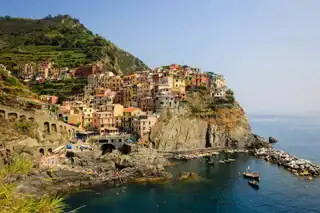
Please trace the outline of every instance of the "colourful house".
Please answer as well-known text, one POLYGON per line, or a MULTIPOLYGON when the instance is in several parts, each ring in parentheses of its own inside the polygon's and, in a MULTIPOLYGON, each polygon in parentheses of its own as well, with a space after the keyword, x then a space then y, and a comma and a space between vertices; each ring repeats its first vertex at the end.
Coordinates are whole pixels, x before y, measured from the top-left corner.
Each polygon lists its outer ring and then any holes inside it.
POLYGON ((138 108, 130 107, 128 108, 124 108, 122 122, 122 126, 124 130, 128 132, 132 132, 133 130, 132 122, 134 117, 135 116, 140 114, 141 112, 142 111, 138 108))

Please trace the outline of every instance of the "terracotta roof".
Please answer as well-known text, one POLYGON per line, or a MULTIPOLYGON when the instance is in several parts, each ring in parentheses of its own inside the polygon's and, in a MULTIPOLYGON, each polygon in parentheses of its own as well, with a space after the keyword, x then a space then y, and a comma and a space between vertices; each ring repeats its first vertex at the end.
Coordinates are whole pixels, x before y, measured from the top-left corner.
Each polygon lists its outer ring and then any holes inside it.
POLYGON ((137 110, 137 108, 131 107, 127 108, 124 108, 124 112, 135 112, 133 111, 137 110))

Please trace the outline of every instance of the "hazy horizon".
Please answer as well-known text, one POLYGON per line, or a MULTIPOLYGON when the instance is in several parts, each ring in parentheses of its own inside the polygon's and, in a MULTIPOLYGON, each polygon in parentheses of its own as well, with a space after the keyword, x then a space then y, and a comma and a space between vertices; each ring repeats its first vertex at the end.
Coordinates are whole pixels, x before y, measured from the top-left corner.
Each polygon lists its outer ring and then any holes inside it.
POLYGON ((320 114, 318 107, 320 103, 320 97, 315 92, 320 89, 320 75, 317 57, 320 53, 320 32, 318 28, 320 1, 280 0, 258 1, 254 0, 204 1, 179 0, 173 1, 166 0, 154 2, 145 0, 129 1, 94 0, 90 1, 80 0, 75 3, 68 1, 13 0, 4 2, 0 9, 0 16, 5 15, 34 18, 41 18, 49 15, 68 14, 80 20, 88 29, 103 36, 139 58, 152 68, 157 66, 175 63, 182 63, 202 68, 203 71, 211 71, 223 74, 227 81, 228 86, 234 90, 237 99, 248 113, 263 114, 284 114, 309 115, 313 113, 320 114))

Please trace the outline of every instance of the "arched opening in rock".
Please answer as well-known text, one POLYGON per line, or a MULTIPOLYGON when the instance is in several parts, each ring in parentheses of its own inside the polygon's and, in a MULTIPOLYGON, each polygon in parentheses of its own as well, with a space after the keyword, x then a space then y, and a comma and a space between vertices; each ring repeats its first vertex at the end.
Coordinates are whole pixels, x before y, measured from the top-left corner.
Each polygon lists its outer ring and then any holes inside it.
POLYGON ((121 153, 126 154, 128 154, 132 152, 133 150, 131 145, 125 144, 121 147, 121 150, 120 148, 121 153))
POLYGON ((15 113, 8 113, 8 117, 9 121, 16 121, 18 117, 19 116, 15 113))
POLYGON ((41 155, 42 155, 46 154, 44 153, 44 149, 42 148, 40 148, 39 151, 41 155))
POLYGON ((56 124, 52 123, 54 124, 51 124, 51 129, 53 132, 57 132, 57 128, 56 124))
POLYGON ((49 133, 50 133, 50 126, 49 122, 44 122, 44 132, 49 133))
POLYGON ((108 153, 111 153, 115 148, 115 146, 111 144, 104 144, 101 146, 102 154, 103 155, 104 155, 108 153))
POLYGON ((23 120, 26 120, 26 116, 25 115, 21 115, 20 118, 21 122, 23 120))
POLYGON ((4 110, 0 110, 0 117, 5 118, 5 111, 4 110))

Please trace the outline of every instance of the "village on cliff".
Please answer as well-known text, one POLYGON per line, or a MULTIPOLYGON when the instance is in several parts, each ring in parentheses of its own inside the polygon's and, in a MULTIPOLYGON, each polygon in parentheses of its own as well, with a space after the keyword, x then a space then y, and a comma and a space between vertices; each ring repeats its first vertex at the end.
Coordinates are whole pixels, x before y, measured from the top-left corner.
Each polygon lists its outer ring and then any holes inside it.
MULTIPOLYGON (((68 124, 76 126, 85 131, 94 131, 101 135, 115 135, 121 133, 133 134, 137 140, 148 134, 163 112, 178 110, 186 101, 189 94, 202 89, 207 91, 213 99, 217 99, 224 100, 229 92, 233 92, 227 89, 225 80, 223 76, 213 72, 203 72, 198 68, 174 64, 167 66, 158 67, 153 70, 138 71, 131 74, 120 76, 108 71, 98 64, 87 65, 73 70, 67 68, 61 69, 54 68, 54 62, 50 61, 45 61, 36 66, 31 63, 19 64, 16 75, 22 82, 29 83, 43 84, 47 82, 54 82, 69 79, 79 79, 86 80, 87 84, 83 90, 83 93, 71 96, 64 100, 58 100, 62 97, 47 95, 40 95, 43 102, 43 107, 51 107, 55 106, 55 114, 57 118, 68 124)), ((51 131, 50 126, 47 126, 47 132, 51 131)))

